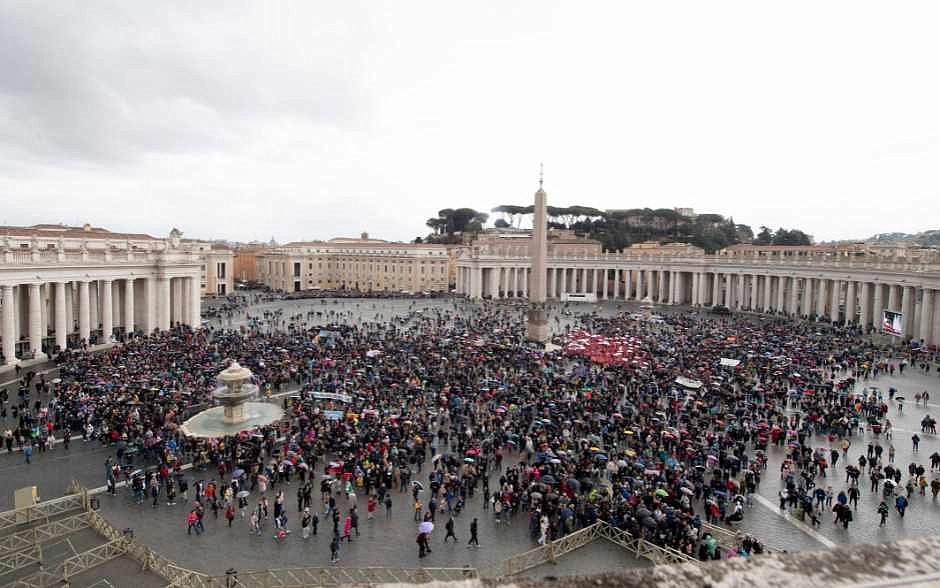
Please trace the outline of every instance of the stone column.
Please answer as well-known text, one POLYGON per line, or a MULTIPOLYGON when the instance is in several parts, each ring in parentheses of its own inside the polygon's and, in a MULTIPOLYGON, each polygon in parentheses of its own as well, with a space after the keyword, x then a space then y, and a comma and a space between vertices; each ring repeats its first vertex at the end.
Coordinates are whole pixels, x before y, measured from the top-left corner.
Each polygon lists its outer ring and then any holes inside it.
POLYGON ((798 297, 798 278, 794 277, 788 278, 790 286, 790 292, 789 303, 787 311, 791 316, 796 316, 799 314, 798 297))
POLYGON ((871 284, 867 282, 859 282, 860 294, 860 301, 859 324, 863 329, 867 329, 871 322, 871 284))
POLYGON ((759 286, 758 275, 750 275, 750 288, 751 290, 748 305, 749 310, 753 311, 757 311, 759 309, 759 305, 758 301, 759 297, 758 292, 759 286))
POLYGON ((816 309, 815 313, 817 316, 817 320, 823 319, 826 315, 826 311, 828 298, 828 289, 827 291, 828 280, 824 279, 818 279, 818 292, 816 300, 816 309))
POLYGON ((112 293, 113 311, 112 320, 115 326, 122 327, 125 323, 123 314, 124 306, 123 302, 125 294, 124 293, 123 280, 118 281, 112 283, 112 293))
POLYGON ((803 278, 803 307, 801 310, 801 314, 808 316, 813 314, 813 278, 803 278))
MULTIPOLYGON (((189 278, 183 277, 185 278, 178 278, 181 285, 180 287, 181 297, 179 301, 180 310, 179 313, 179 322, 186 325, 191 325, 192 314, 190 309, 191 295, 189 291, 189 278)), ((358 274, 355 279, 358 279, 358 274)))
POLYGON ((610 270, 606 269, 601 270, 602 278, 601 290, 602 292, 602 299, 607 301, 608 295, 608 271, 610 270))
POLYGON ((40 285, 40 302, 39 306, 40 310, 40 327, 41 337, 44 338, 48 335, 50 330, 49 319, 50 314, 48 304, 54 302, 50 294, 47 282, 40 285))
POLYGON ((912 286, 904 286, 902 296, 902 320, 904 332, 902 337, 907 340, 913 336, 914 313, 915 291, 912 286))
POLYGON ((68 333, 71 334, 76 331, 76 324, 75 301, 76 293, 75 282, 66 282, 65 287, 66 293, 65 300, 66 306, 67 328, 68 333))
POLYGON ((12 285, 4 285, 0 287, 0 294, 2 294, 2 347, 5 365, 12 365, 16 362, 15 351, 15 342, 16 344, 14 322, 16 319, 14 300, 14 291, 12 285))
POLYGON ((839 313, 839 308, 841 300, 841 280, 832 280, 831 284, 832 286, 830 304, 829 313, 830 311, 830 321, 834 322, 838 321, 839 313))
POLYGON ((34 357, 40 359, 46 357, 42 351, 42 342, 43 336, 41 314, 41 285, 37 283, 28 284, 29 300, 28 315, 30 351, 35 354, 34 357))
POLYGON ((881 324, 884 307, 884 285, 880 283, 874 283, 873 286, 874 291, 873 298, 873 303, 871 321, 871 326, 877 331, 881 331, 881 324))
POLYGON ((624 275, 624 300, 629 300, 631 296, 633 286, 632 281, 632 270, 625 270, 624 275))
POLYGON ((112 280, 101 280, 100 285, 102 312, 102 343, 107 343, 112 340, 113 324, 112 280))
POLYGON ((78 281, 79 287, 79 334, 80 340, 84 343, 88 343, 90 335, 90 324, 91 314, 90 288, 89 281, 85 280, 78 281))
POLYGON ((763 278, 763 297, 762 312, 766 313, 770 310, 771 306, 772 286, 773 277, 766 274, 763 278))
POLYGON ((899 303, 899 291, 900 287, 893 284, 889 284, 888 287, 888 303, 887 310, 890 310, 894 312, 901 312, 901 307, 899 303))
POLYGON ((920 320, 918 337, 928 345, 932 343, 932 328, 934 320, 934 291, 928 288, 923 288, 922 308, 920 320))
POLYGON ((188 319, 189 325, 194 329, 201 328, 201 300, 199 274, 189 278, 189 294, 190 298, 188 308, 190 315, 188 319))
MULTIPOLYGON (((621 274, 621 269, 614 269, 614 276, 612 296, 613 300, 617 300, 619 295, 619 289, 621 274)), ((606 285, 606 279, 605 282, 606 285)))
POLYGON ((745 274, 738 274, 736 278, 737 283, 736 286, 736 299, 735 301, 737 310, 743 309, 745 306, 745 274))
MULTIPOLYGON (((135 310, 134 289, 134 278, 127 278, 125 282, 124 297, 124 322, 125 332, 129 335, 134 333, 135 318, 134 317, 135 310)), ((196 287, 198 290, 198 283, 196 287)))
POLYGON ((721 289, 720 281, 721 283, 720 275, 718 272, 714 272, 712 279, 712 288, 711 305, 713 306, 722 304, 720 297, 721 289))
POLYGON ((657 296, 657 301, 661 304, 667 303, 667 274, 664 270, 660 270, 657 277, 658 281, 657 287, 658 286, 656 294, 657 296))
POLYGON ((142 309, 141 313, 142 329, 144 335, 151 335, 156 326, 155 309, 155 295, 154 278, 143 278, 142 285, 142 309))
POLYGON ((644 283, 644 270, 638 270, 637 273, 636 289, 635 294, 635 299, 638 301, 642 300, 643 296, 644 283))
POLYGON ((724 305, 730 309, 733 308, 733 299, 734 295, 733 286, 733 274, 730 273, 725 275, 725 296, 724 305))
POLYGON ((776 302, 774 310, 778 312, 785 312, 785 302, 786 278, 781 276, 775 276, 776 286, 776 302))
POLYGON ((100 291, 99 282, 96 280, 92 280, 89 284, 89 308, 90 328, 92 331, 97 330, 100 326, 100 291))
MULTIPOLYGON (((528 300, 529 289, 528 291, 529 271, 529 267, 523 267, 522 270, 522 284, 521 282, 522 296, 528 300)), ((542 272, 546 271, 543 267, 542 272)))
POLYGON ((157 284, 156 305, 157 309, 157 328, 163 331, 170 330, 170 320, 171 286, 169 277, 157 277, 157 284))
POLYGON ((66 284, 63 282, 55 282, 55 297, 54 324, 56 344, 60 351, 67 349, 67 336, 71 329, 71 320, 67 320, 66 309, 66 284))
POLYGON ((845 323, 847 326, 855 322, 856 304, 856 281, 849 281, 847 285, 846 302, 846 316, 845 323))

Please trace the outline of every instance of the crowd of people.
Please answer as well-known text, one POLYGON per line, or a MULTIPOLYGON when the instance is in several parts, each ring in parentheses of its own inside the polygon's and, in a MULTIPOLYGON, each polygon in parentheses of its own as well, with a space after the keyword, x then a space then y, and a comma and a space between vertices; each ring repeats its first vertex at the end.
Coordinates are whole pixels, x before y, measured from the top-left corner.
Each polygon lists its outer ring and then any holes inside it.
MULTIPOLYGON (((428 557, 435 523, 445 521, 446 539, 456 539, 455 520, 474 501, 500 526, 524 518, 534 543, 545 543, 601 520, 657 545, 703 560, 763 553, 763 539, 741 532, 731 541, 708 525, 736 529, 748 515, 754 493, 767 475, 767 451, 782 451, 780 507, 818 524, 824 508, 848 528, 866 467, 872 484, 903 515, 914 493, 929 486, 936 497, 940 482, 928 480, 928 472, 940 467, 940 455, 931 456, 930 470, 911 463, 905 491, 897 491, 905 468, 893 463, 891 426, 888 409, 894 393, 875 387, 880 375, 914 362, 920 370, 934 359, 923 355, 892 356, 856 331, 804 322, 711 316, 695 312, 670 313, 655 322, 623 312, 605 318, 589 313, 572 325, 567 308, 553 308, 557 349, 547 350, 524 341, 524 316, 519 305, 452 300, 423 308, 412 304, 397 318, 335 322, 337 312, 314 308, 295 315, 251 309, 252 298, 225 308, 254 317, 247 327, 190 329, 184 325, 97 353, 68 352, 59 357, 59 378, 28 381, 14 405, 18 426, 5 434, 6 447, 48 447, 76 436, 115 446, 116 458, 105 465, 109 492, 126 482, 140 505, 187 504, 186 531, 201 534, 206 509, 259 535, 270 523, 275 541, 289 540, 292 526, 303 540, 317 534, 321 516, 331 524, 331 557, 336 562, 342 541, 355 541, 360 523, 360 496, 367 516, 415 516, 419 554, 428 557), (225 439, 192 439, 180 434, 179 424, 211 403, 217 374, 233 360, 251 369, 263 390, 282 399, 287 417, 275 426, 225 439), (860 445, 864 427, 881 435, 855 463, 849 463, 848 447, 860 445), (841 458, 849 489, 833 493, 834 471, 841 458), (296 480, 296 514, 290 514, 284 487, 296 480), (182 472, 186 465, 211 474, 192 484, 182 472)), ((468 546, 479 546, 477 518, 469 524, 468 546)))

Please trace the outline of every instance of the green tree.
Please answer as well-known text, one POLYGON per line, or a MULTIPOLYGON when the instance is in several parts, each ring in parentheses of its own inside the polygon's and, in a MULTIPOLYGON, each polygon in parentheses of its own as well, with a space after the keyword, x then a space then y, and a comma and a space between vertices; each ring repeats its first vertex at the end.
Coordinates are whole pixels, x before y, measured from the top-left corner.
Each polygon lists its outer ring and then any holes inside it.
POLYGON ((771 245, 773 242, 773 232, 769 228, 765 226, 761 226, 760 231, 755 238, 753 242, 756 245, 762 245, 760 246, 771 245))

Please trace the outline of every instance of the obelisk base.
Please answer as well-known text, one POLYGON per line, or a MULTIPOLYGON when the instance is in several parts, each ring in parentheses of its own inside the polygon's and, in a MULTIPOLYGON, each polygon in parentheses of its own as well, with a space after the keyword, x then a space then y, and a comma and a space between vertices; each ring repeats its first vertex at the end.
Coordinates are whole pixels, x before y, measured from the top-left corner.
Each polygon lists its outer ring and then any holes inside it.
POLYGON ((546 312, 542 309, 529 309, 527 315, 527 338, 529 341, 542 342, 547 342, 549 339, 549 326, 546 312))

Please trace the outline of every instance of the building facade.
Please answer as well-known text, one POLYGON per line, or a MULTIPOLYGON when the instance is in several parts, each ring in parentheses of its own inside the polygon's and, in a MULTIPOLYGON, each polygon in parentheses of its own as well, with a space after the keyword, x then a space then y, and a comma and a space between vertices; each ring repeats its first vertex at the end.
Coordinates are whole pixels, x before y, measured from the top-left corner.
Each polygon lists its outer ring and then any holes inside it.
MULTIPOLYGON (((940 262, 911 262, 908 257, 861 257, 841 255, 834 251, 812 255, 780 255, 740 254, 734 254, 722 250, 716 255, 652 255, 631 251, 583 256, 548 254, 546 273, 548 298, 560 299, 564 293, 594 293, 600 299, 649 301, 662 304, 723 305, 733 309, 859 324, 880 329, 883 310, 901 312, 904 337, 921 340, 930 345, 940 345, 940 262)), ((462 249, 456 263, 456 288, 458 293, 474 298, 528 297, 530 259, 524 250, 512 251, 518 255, 477 247, 462 249)))
POLYGON ((233 267, 234 280, 241 282, 257 282, 257 255, 265 250, 265 247, 260 245, 239 245, 234 248, 233 267))
POLYGON ((447 292, 453 281, 453 264, 456 248, 449 245, 396 243, 370 238, 365 234, 358 238, 337 238, 326 241, 292 242, 274 249, 269 249, 256 255, 256 272, 258 280, 271 288, 288 292, 318 289, 346 289, 363 291, 412 292, 447 292))
POLYGON ((112 341, 130 333, 149 333, 156 329, 168 329, 174 322, 198 327, 200 323, 200 270, 202 259, 198 251, 182 242, 181 233, 174 229, 165 240, 146 235, 116 233, 89 226, 36 225, 32 227, 0 227, 0 365, 11 365, 22 359, 41 358, 62 349, 112 341))

